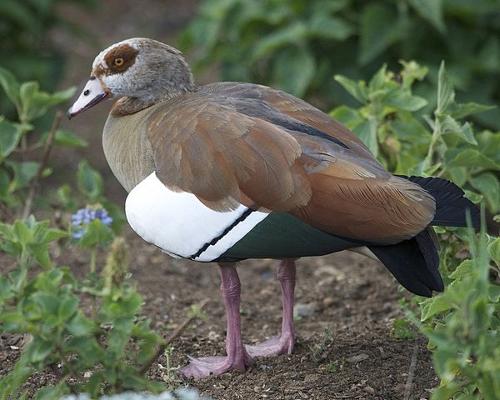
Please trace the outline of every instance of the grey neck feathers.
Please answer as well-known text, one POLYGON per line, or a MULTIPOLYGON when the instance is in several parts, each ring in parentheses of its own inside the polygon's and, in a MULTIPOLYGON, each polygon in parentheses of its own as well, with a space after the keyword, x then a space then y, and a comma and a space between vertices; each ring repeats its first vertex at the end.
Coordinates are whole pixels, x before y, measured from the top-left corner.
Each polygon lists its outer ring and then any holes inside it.
MULTIPOLYGON (((132 97, 123 97, 116 102, 112 110, 112 114, 116 116, 132 114, 158 103, 195 90, 196 86, 189 65, 179 53, 168 52, 168 63, 165 63, 165 59, 160 59, 156 63, 154 59, 149 61, 149 69, 145 72, 143 76, 136 76, 137 82, 141 82, 141 87, 136 90, 136 96, 132 97)), ((168 47, 169 49, 178 50, 168 47)))

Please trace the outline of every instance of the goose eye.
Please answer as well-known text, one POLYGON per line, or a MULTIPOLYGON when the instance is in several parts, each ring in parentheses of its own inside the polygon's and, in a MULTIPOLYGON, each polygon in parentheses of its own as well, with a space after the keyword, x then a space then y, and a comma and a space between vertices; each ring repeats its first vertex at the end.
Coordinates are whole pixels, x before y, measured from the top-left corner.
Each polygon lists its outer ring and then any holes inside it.
POLYGON ((114 59, 114 65, 118 67, 122 66, 124 62, 124 59, 120 57, 114 59))

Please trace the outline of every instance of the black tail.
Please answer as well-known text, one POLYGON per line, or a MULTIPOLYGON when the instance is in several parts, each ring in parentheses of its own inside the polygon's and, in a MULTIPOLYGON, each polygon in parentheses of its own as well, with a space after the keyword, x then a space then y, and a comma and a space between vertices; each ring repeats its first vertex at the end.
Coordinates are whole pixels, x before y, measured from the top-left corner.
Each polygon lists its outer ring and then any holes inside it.
MULTIPOLYGON (((432 228, 428 228, 411 239, 396 244, 387 246, 369 246, 369 248, 403 286, 410 291, 418 295, 430 297, 433 291, 443 291, 444 285, 438 269, 439 265, 439 258, 437 245, 432 228)), ((436 204, 436 211, 431 225, 459 227, 467 226, 467 213, 470 213, 471 223, 478 230, 480 226, 480 211, 471 201, 464 197, 464 192, 452 182, 439 178, 428 178, 412 176, 411 177, 401 176, 419 185, 434 197, 436 204)))
POLYGON ((433 196, 436 202, 436 210, 434 218, 430 225, 457 227, 463 227, 467 226, 466 218, 467 212, 470 212, 472 225, 476 229, 480 229, 480 213, 478 207, 465 197, 463 190, 453 183, 445 179, 429 177, 428 178, 412 176, 405 178, 419 185, 433 196))
POLYGON ((369 246, 369 248, 403 286, 410 291, 418 295, 428 297, 432 297, 432 291, 443 291, 444 287, 438 268, 439 262, 437 243, 433 237, 433 233, 432 228, 428 228, 413 238, 393 245, 383 246, 369 246))

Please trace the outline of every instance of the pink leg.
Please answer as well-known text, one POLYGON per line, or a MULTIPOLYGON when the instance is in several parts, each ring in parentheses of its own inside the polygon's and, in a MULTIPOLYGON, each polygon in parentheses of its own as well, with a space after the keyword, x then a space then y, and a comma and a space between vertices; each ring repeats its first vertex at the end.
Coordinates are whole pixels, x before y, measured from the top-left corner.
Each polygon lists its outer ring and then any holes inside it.
POLYGON ((294 295, 296 271, 295 260, 287 259, 281 261, 277 271, 276 278, 280 281, 282 294, 282 323, 281 336, 273 337, 262 343, 251 346, 246 346, 248 353, 253 357, 261 357, 284 354, 291 354, 294 347, 295 335, 293 317, 294 295))
POLYGON ((219 264, 221 276, 221 291, 224 301, 227 319, 227 326, 226 347, 227 357, 208 357, 196 359, 190 357, 190 362, 188 366, 184 367, 181 371, 184 376, 198 379, 214 375, 218 375, 231 370, 235 370, 244 371, 247 367, 251 365, 252 361, 243 344, 241 336, 240 307, 240 291, 241 287, 235 265, 226 263, 227 264, 219 264))

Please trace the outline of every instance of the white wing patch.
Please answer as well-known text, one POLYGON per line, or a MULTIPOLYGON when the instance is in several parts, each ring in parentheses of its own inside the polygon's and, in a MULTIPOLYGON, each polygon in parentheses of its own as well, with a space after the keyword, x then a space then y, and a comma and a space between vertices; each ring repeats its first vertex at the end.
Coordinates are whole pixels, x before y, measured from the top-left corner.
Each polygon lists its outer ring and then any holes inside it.
POLYGON ((259 211, 252 211, 242 205, 233 211, 223 212, 217 212, 207 207, 196 198, 193 194, 185 192, 174 192, 168 189, 156 176, 153 172, 130 192, 126 200, 125 209, 128 222, 134 231, 146 241, 157 246, 170 255, 208 262, 216 259, 223 254, 265 218, 269 215, 259 211))

